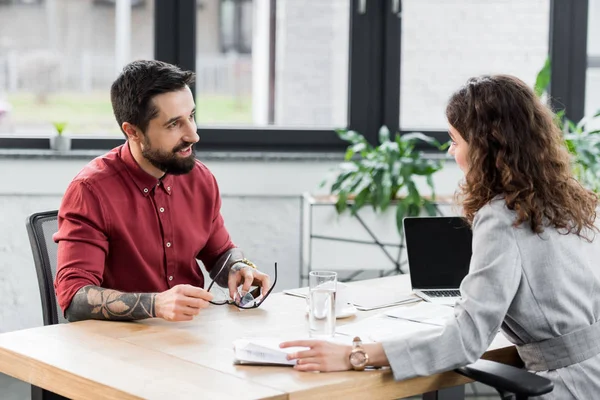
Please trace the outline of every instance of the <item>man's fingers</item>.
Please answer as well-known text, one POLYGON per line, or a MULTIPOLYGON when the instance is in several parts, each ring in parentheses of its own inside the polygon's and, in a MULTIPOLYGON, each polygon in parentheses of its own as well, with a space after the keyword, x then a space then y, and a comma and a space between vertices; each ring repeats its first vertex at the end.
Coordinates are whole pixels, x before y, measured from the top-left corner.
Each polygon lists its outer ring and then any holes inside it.
POLYGON ((189 297, 185 297, 184 299, 183 297, 182 305, 189 308, 198 309, 207 308, 209 303, 206 301, 201 299, 189 297))
POLYGON ((239 271, 238 273, 232 274, 229 276, 228 281, 228 285, 230 298, 234 300, 235 301, 239 301, 238 296, 237 290, 239 279, 239 271))
POLYGON ((242 268, 243 275, 242 294, 245 294, 250 291, 250 287, 251 287, 254 280, 254 275, 250 269, 251 268, 244 268, 243 270, 242 268))
POLYGON ((203 300, 208 301, 212 300, 213 296, 210 292, 208 292, 204 289, 190 285, 181 285, 177 286, 182 294, 189 297, 198 298, 203 300))
POLYGON ((271 288, 269 276, 265 275, 267 277, 261 281, 261 291, 262 295, 265 295, 270 289, 271 288))

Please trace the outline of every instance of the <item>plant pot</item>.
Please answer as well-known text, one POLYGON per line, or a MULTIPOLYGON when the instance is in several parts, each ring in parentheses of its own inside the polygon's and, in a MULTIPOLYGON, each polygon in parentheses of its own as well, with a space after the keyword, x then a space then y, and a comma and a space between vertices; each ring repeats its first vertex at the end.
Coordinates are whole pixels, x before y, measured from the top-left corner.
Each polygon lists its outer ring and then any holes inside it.
POLYGON ((71 148, 71 138, 67 136, 63 135, 55 135, 50 138, 50 145, 51 149, 57 151, 62 152, 66 152, 70 150, 71 148))

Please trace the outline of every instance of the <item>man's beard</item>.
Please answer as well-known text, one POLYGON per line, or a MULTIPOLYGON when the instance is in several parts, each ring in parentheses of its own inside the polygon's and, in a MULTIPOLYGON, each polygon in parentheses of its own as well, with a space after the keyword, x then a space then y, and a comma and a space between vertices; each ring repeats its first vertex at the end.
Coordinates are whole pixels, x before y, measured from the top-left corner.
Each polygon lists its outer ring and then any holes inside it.
POLYGON ((183 142, 179 144, 170 152, 157 149, 153 149, 147 136, 144 136, 144 144, 142 154, 152 165, 164 172, 175 175, 179 175, 189 173, 193 168, 195 164, 195 151, 192 145, 192 147, 190 156, 183 158, 175 153, 194 144, 189 142, 183 142))

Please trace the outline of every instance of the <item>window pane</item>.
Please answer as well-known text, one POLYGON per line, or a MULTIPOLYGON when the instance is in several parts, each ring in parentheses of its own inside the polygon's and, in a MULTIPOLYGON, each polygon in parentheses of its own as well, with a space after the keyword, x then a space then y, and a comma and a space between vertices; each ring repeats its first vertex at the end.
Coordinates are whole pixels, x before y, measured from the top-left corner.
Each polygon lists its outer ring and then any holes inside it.
POLYGON ((22 136, 37 135, 49 135, 54 131, 53 122, 67 122, 66 133, 91 135, 121 134, 112 112, 110 100, 110 86, 123 65, 135 59, 149 59, 153 57, 153 0, 45 0, 41 1, 16 1, 0 4, 0 132, 22 136))
POLYGON ((470 77, 482 74, 502 73, 515 75, 530 84, 534 84, 536 75, 548 56, 549 0, 403 0, 403 8, 400 118, 400 127, 407 130, 416 129, 446 130, 445 107, 449 96, 470 77))
POLYGON ((246 126, 269 125, 307 127, 341 127, 347 125, 349 23, 349 0, 213 0, 198 0, 197 17, 197 81, 196 85, 197 121, 199 125, 242 125, 246 126), (276 28, 270 30, 271 4, 276 4, 275 11, 276 28))
POLYGON ((588 39, 587 47, 588 59, 588 67, 586 79, 586 94, 585 115, 591 115, 600 110, 600 0, 589 0, 588 39))

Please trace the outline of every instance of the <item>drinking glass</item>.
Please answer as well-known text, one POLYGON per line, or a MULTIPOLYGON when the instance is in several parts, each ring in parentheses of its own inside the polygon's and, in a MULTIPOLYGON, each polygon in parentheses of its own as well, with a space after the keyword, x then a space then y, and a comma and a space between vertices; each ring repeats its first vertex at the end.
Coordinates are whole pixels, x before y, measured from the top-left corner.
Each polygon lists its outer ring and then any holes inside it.
POLYGON ((309 274, 309 333, 310 337, 319 338, 327 338, 335 336, 335 325, 336 321, 335 312, 335 299, 337 279, 337 273, 330 271, 311 271, 309 274))

